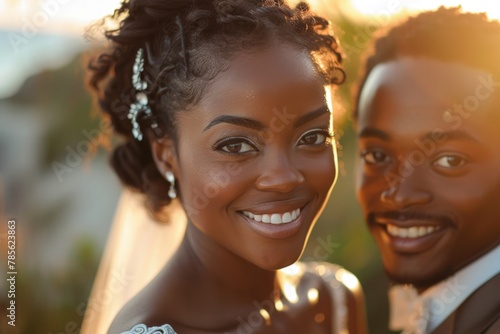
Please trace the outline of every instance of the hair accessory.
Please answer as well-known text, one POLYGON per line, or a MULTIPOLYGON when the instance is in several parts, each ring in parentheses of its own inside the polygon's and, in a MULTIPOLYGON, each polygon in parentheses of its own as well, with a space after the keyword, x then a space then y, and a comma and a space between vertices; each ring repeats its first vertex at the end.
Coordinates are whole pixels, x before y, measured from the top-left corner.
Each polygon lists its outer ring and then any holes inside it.
POLYGON ((170 171, 167 171, 165 174, 167 180, 170 184, 170 187, 168 191, 168 195, 170 199, 175 199, 177 196, 177 192, 175 186, 175 178, 174 174, 170 171))
MULTIPOLYGON (((137 52, 135 62, 133 67, 132 84, 136 91, 136 101, 131 104, 129 112, 127 117, 131 120, 133 128, 132 131, 133 136, 139 141, 141 141, 143 137, 138 120, 137 122, 140 113, 143 113, 147 116, 151 116, 152 112, 148 104, 148 98, 145 91, 148 87, 147 82, 140 77, 144 70, 144 52, 141 47, 137 52)), ((157 127, 156 121, 154 122, 152 127, 157 127)))

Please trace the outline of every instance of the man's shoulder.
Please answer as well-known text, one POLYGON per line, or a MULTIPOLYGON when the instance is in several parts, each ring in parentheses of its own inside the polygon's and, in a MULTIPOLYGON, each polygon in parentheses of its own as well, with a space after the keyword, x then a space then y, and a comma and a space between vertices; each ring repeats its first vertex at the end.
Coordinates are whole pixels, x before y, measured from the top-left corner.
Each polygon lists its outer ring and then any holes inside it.
POLYGON ((447 319, 432 332, 432 334, 454 333, 458 334, 477 333, 499 333, 494 329, 500 329, 500 293, 500 274, 497 274, 478 288, 466 299, 462 303, 447 319))
POLYGON ((496 334, 500 333, 500 314, 499 314, 493 324, 491 324, 484 333, 485 334, 496 334))

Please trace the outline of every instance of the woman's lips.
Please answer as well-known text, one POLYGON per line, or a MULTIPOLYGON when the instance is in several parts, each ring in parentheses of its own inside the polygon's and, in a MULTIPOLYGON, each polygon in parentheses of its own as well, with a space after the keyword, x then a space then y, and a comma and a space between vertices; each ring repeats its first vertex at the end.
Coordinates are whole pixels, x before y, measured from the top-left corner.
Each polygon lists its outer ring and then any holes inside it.
POLYGON ((243 211, 239 212, 252 229, 262 236, 271 239, 284 239, 292 237, 299 232, 304 221, 304 210, 306 206, 300 208, 292 209, 282 212, 257 212, 257 210, 249 211, 243 211))
POLYGON ((242 211, 243 215, 258 222, 274 224, 284 224, 289 223, 295 220, 300 214, 300 208, 293 210, 283 213, 270 213, 258 214, 248 211, 242 211))

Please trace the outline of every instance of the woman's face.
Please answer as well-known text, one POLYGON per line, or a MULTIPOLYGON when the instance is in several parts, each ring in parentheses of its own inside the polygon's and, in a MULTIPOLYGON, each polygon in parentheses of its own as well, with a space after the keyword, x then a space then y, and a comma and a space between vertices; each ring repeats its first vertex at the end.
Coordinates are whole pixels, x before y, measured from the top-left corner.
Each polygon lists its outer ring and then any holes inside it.
POLYGON ((264 269, 277 269, 291 264, 299 258, 314 223, 322 210, 336 178, 336 155, 332 135, 332 116, 326 104, 323 80, 316 70, 308 54, 288 46, 281 45, 257 52, 236 55, 227 70, 221 73, 211 82, 203 99, 191 110, 178 113, 177 124, 178 139, 177 156, 173 165, 184 207, 191 223, 216 245, 264 269))

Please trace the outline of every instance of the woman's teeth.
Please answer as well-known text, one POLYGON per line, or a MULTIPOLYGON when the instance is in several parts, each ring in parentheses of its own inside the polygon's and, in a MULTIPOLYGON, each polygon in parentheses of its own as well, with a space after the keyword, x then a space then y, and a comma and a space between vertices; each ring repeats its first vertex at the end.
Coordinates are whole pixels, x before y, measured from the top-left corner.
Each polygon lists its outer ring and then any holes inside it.
POLYGON ((404 228, 398 227, 394 225, 388 224, 387 227, 387 231, 391 236, 405 238, 418 238, 432 233, 441 228, 438 226, 416 226, 408 228, 404 228))
POLYGON ((277 213, 257 215, 247 211, 243 211, 243 215, 257 222, 267 223, 274 224, 282 224, 289 223, 296 219, 300 214, 300 208, 290 212, 286 212, 282 214, 277 213))

